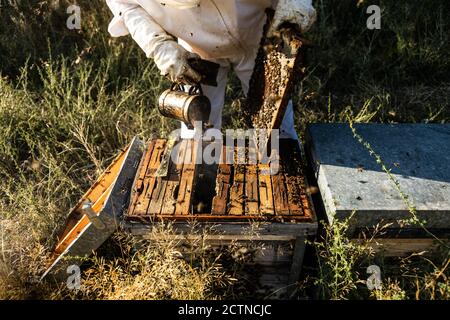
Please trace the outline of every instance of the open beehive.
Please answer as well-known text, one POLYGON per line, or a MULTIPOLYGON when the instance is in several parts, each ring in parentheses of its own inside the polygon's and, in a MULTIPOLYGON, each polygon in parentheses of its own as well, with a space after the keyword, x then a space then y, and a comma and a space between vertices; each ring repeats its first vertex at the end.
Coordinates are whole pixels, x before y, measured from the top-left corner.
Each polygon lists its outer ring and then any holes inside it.
MULTIPOLYGON (((307 183, 304 175, 300 149, 296 140, 280 140, 279 161, 275 169, 271 171, 270 164, 252 163, 248 161, 237 161, 239 151, 238 147, 231 147, 233 163, 227 163, 225 155, 228 147, 223 147, 219 165, 196 164, 197 157, 201 156, 200 144, 192 140, 181 140, 174 149, 167 148, 167 140, 157 139, 149 142, 138 170, 126 219, 134 221, 154 221, 159 219, 186 220, 194 218, 198 221, 233 221, 254 220, 288 222, 314 222, 315 218, 307 191, 307 183), (165 160, 169 158, 166 176, 156 174, 165 160), (167 152, 173 153, 168 158, 167 152)), ((248 154, 248 147, 241 155, 248 154)))

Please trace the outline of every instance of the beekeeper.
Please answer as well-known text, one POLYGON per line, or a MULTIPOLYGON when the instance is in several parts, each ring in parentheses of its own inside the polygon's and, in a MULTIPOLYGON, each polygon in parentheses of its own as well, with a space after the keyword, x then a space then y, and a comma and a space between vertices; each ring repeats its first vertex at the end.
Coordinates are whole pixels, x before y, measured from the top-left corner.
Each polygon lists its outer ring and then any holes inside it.
MULTIPOLYGON (((266 20, 265 9, 270 7, 276 10, 271 29, 272 33, 284 22, 295 23, 303 33, 308 30, 316 19, 316 13, 312 5, 312 0, 115 0, 105 0, 115 16, 109 25, 108 31, 114 38, 130 34, 145 53, 148 58, 152 58, 162 74, 174 82, 189 84, 199 83, 201 76, 188 65, 188 58, 199 57, 220 64, 216 88, 202 85, 203 92, 211 101, 210 123, 220 130, 228 71, 232 67, 240 81, 244 92, 247 93, 264 25, 266 20)), ((290 101, 280 129, 280 137, 298 139, 294 126, 293 107, 290 101)), ((182 123, 181 134, 182 138, 190 138, 195 134, 182 123)))

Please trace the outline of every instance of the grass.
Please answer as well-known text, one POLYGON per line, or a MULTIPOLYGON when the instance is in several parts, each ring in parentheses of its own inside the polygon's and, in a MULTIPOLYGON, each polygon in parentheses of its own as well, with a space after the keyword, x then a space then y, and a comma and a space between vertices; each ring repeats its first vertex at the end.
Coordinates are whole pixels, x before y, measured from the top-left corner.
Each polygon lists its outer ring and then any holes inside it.
POLYGON ((170 225, 162 225, 152 230, 151 235, 161 240, 144 243, 124 234, 117 233, 110 242, 99 251, 105 253, 101 256, 95 254, 90 260, 90 267, 85 271, 81 288, 76 291, 67 289, 65 285, 51 295, 57 298, 88 299, 177 299, 188 300, 217 299, 217 292, 226 290, 235 280, 225 273, 220 263, 221 254, 212 254, 210 247, 200 240, 182 245, 179 240, 174 240, 169 237, 175 233, 170 225), (110 245, 114 245, 114 249, 112 251, 110 245))
POLYGON ((312 298, 321 299, 346 300, 351 299, 404 300, 446 300, 450 299, 449 266, 450 262, 448 247, 443 246, 433 254, 426 252, 418 252, 406 257, 386 257, 381 253, 375 252, 373 248, 377 246, 376 236, 382 234, 387 226, 380 226, 369 234, 360 236, 359 242, 349 239, 348 234, 351 223, 352 216, 344 221, 337 221, 331 226, 326 226, 322 239, 311 244, 316 248, 317 262, 317 274, 308 279, 301 287, 302 292, 307 292, 313 286, 315 294, 312 298), (379 266, 381 283, 379 288, 369 289, 367 285, 371 274, 367 272, 369 266, 379 266))
MULTIPOLYGON (((187 252, 180 253, 177 244, 166 240, 145 246, 145 250, 134 250, 138 245, 119 232, 90 262, 83 274, 84 289, 76 293, 48 284, 40 284, 35 281, 45 268, 45 260, 68 211, 122 147, 136 134, 148 139, 154 135, 164 136, 177 125, 160 116, 155 108, 157 96, 169 84, 130 38, 111 39, 105 30, 111 15, 104 2, 78 1, 82 11, 82 30, 69 30, 65 27, 67 7, 72 3, 66 0, 36 1, 5 0, 0 4, 0 181, 0 299, 38 298, 151 299, 212 299, 248 297, 252 292, 240 286, 240 264, 231 264, 233 252, 215 252, 202 243, 193 243, 187 252)), ((450 20, 450 3, 440 0, 412 1, 316 0, 319 21, 307 36, 316 44, 308 53, 308 76, 298 85, 294 97, 296 107, 296 126, 302 137, 307 123, 344 121, 349 122, 425 122, 448 123, 450 116, 450 20), (370 4, 380 4, 383 13, 381 31, 365 29, 367 15, 364 10, 370 4)), ((340 299, 449 299, 449 252, 445 247, 433 256, 417 254, 407 258, 389 259, 373 254, 368 245, 372 238, 361 244, 352 243, 345 233, 347 221, 327 228, 323 241, 314 241, 317 265, 313 275, 303 283, 309 298, 340 299), (365 287, 366 269, 369 264, 378 264, 383 272, 382 289, 371 292, 365 287)), ((226 128, 240 126, 238 99, 242 94, 235 77, 228 86, 224 122, 226 128)), ((155 232, 170 234, 170 227, 155 232)))

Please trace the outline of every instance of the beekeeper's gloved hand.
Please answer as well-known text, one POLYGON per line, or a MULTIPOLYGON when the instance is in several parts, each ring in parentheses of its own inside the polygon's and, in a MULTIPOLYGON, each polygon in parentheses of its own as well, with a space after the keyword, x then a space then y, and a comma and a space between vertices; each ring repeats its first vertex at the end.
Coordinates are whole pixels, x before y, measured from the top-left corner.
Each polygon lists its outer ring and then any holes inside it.
POLYGON ((202 76, 200 74, 190 67, 188 60, 195 58, 200 58, 197 54, 189 52, 180 45, 175 40, 166 40, 156 46, 153 52, 153 58, 162 75, 166 76, 173 82, 190 85, 201 83, 202 76))
POLYGON ((269 30, 269 37, 273 36, 274 34, 279 28, 283 23, 288 22, 297 25, 302 33, 308 31, 313 24, 316 20, 316 12, 312 4, 312 0, 279 0, 279 1, 275 10, 275 13, 272 24, 269 30))

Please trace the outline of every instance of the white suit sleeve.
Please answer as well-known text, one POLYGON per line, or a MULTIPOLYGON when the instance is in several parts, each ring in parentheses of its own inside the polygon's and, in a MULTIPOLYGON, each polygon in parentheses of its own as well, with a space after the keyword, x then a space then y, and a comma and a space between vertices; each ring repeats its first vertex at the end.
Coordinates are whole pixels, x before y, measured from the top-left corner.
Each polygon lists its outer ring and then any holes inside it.
MULTIPOLYGON (((271 8, 275 10, 279 1, 280 0, 272 0, 272 4, 271 8)), ((314 0, 302 0, 301 2, 305 3, 307 5, 312 6, 312 1, 314 0)))
POLYGON ((115 16, 108 26, 108 32, 114 37, 124 36, 130 34, 132 37, 145 53, 148 58, 153 58, 155 51, 162 42, 169 40, 175 40, 172 36, 168 35, 162 28, 135 0, 106 0, 107 4, 115 16))

